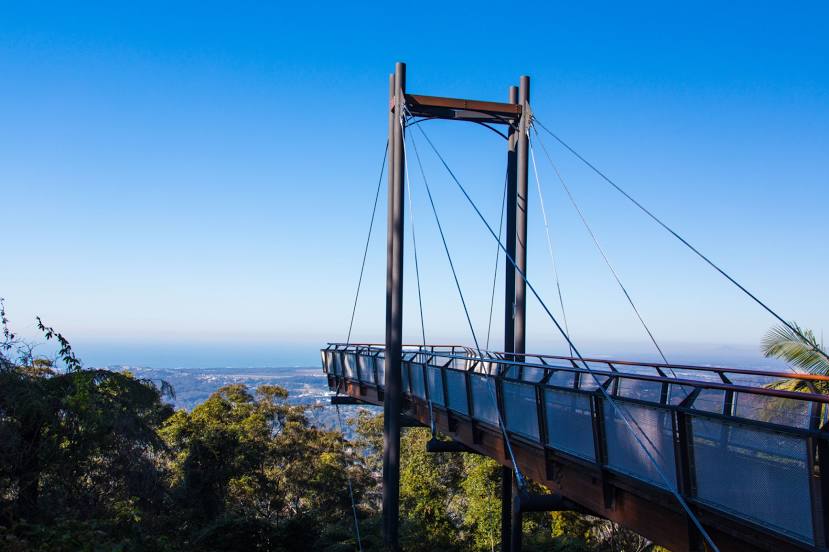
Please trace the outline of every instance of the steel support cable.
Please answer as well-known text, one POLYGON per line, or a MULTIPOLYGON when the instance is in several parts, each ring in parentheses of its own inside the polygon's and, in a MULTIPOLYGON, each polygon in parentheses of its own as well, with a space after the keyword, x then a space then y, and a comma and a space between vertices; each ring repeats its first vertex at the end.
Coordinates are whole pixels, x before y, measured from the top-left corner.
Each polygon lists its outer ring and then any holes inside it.
MULTIPOLYGON (((431 206, 449 263, 456 286, 473 340, 475 344, 475 348, 482 364, 485 358, 479 344, 459 281, 436 208, 425 174, 420 156, 415 141, 412 139, 412 144, 431 206)), ((498 405, 497 397, 489 384, 488 386, 494 403, 498 412, 499 425, 503 435, 508 453, 513 466, 515 476, 520 488, 524 488, 524 479, 517 464, 505 424, 498 405)), ((488 382, 493 378, 487 377, 488 382)))
POLYGON ((812 347, 814 351, 829 361, 829 356, 821 347, 814 345, 792 324, 785 319, 721 268, 684 238, 633 197, 554 133, 541 123, 538 119, 534 118, 534 122, 557 141, 566 149, 610 185, 642 211, 650 218, 684 245, 766 311, 800 338, 812 347))
POLYGON ((346 345, 350 344, 354 320, 363 278, 371 236, 375 219, 378 202, 386 163, 389 149, 389 141, 387 140, 376 191, 370 221, 368 233, 364 250, 357 288, 353 305, 350 323, 346 341, 346 345))
MULTIPOLYGON (((549 163, 553 168, 563 189, 566 193, 572 205, 613 277, 626 298, 637 318, 664 362, 675 379, 678 379, 674 371, 661 348, 628 291, 621 280, 589 223, 566 182, 540 138, 536 130, 536 134, 549 163)), ((660 450, 636 420, 632 419, 633 423, 641 433, 644 438, 662 460, 665 459, 660 450)), ((532 143, 530 140, 530 153, 536 180, 540 189, 540 181, 532 143)), ((688 396, 688 392, 681 386, 679 388, 688 396)), ((567 329, 565 317, 565 330, 567 329)))
MULTIPOLYGON (((556 260, 554 255, 550 233, 548 219, 544 203, 541 185, 535 158, 532 147, 532 142, 528 140, 530 147, 530 152, 532 157, 533 169, 536 182, 539 199, 545 230, 547 245, 555 279, 557 292, 565 330, 569 334, 569 327, 566 315, 566 311, 564 306, 556 260)), ((572 348, 570 348, 570 357, 573 353, 572 348)))
MULTIPOLYGON (((389 149, 389 141, 387 140, 381 165, 380 174, 375 195, 370 222, 359 275, 346 342, 346 348, 350 343, 355 316, 369 248, 383 177, 389 149)), ((362 547, 357 510, 353 490, 353 486, 346 461, 345 436, 339 405, 335 405, 342 441, 341 441, 349 494, 354 520, 355 533, 357 539, 358 549, 362 552, 362 547)), ((338 396, 340 392, 340 385, 338 384, 335 396, 338 396)))
POLYGON ((338 403, 335 407, 341 434, 341 443, 348 486, 348 488, 354 520, 354 525, 357 541, 359 551, 362 552, 363 548, 362 547, 356 503, 354 497, 353 486, 350 474, 348 472, 348 464, 346 458, 345 435, 344 428, 338 403))
MULTIPOLYGON (((715 544, 695 514, 680 493, 676 490, 631 424, 627 410, 616 402, 602 384, 598 376, 581 354, 561 325, 544 302, 534 287, 512 257, 507 251, 505 246, 499 241, 499 245, 507 258, 529 288, 557 329, 561 333, 596 384, 598 391, 621 419, 649 460, 667 489, 675 498, 713 551, 719 552, 719 548, 715 544)), ((492 236, 497 240, 497 236, 476 205, 432 142, 420 126, 418 127, 426 140, 460 190, 492 236)))
MULTIPOLYGON (((403 149, 404 153, 403 157, 404 161, 405 183, 407 192, 409 207, 409 214, 412 238, 416 277, 418 301, 421 328, 422 346, 422 351, 426 350, 425 324, 424 319, 418 257, 413 206, 410 176, 409 177, 408 160, 406 153, 406 141, 404 132, 403 149)), ((425 384, 430 418, 430 427, 433 438, 436 433, 436 426, 434 418, 431 393, 428 387, 428 373, 427 371, 425 384)), ((400 120, 401 132, 405 129, 405 122, 401 116, 400 120)), ((421 352, 421 359, 425 358, 425 352, 421 352)))
MULTIPOLYGON (((495 293, 497 281, 498 268, 500 259, 500 248, 496 248, 496 253, 490 304, 489 317, 487 329, 487 336, 485 350, 489 351, 490 340, 491 336, 492 322, 494 307, 495 293)), ((508 175, 505 174, 504 191, 502 196, 501 213, 499 223, 499 241, 503 232, 503 226, 506 202, 508 175)))
MULTIPOLYGON (((539 137, 539 142, 550 164, 553 168, 559 180, 571 203, 601 256, 616 282, 623 293, 635 314, 666 366, 670 364, 661 348, 632 298, 609 259, 605 251, 591 227, 560 172, 557 166, 553 161, 536 131, 536 137, 539 137)), ((531 142, 530 150, 533 166, 536 173, 536 178, 538 181, 537 167, 534 153, 534 149, 531 142)), ((669 369, 676 379, 676 375, 669 366, 669 369)))

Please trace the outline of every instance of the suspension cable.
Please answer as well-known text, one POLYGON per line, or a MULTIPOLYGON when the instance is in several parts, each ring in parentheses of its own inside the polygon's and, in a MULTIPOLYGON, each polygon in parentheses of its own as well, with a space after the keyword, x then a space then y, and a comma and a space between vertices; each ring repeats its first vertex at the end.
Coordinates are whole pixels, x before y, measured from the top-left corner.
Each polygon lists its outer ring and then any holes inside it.
POLYGON ((345 436, 343 423, 339 407, 339 403, 335 405, 341 436, 341 443, 346 476, 354 521, 354 525, 357 541, 359 551, 362 552, 363 548, 362 547, 359 523, 356 504, 354 496, 352 480, 348 470, 348 464, 346 458, 345 436))
MULTIPOLYGON (((547 246, 554 274, 559 302, 561 310, 565 330, 568 334, 570 333, 564 305, 557 265, 553 251, 552 242, 550 234, 548 219, 545 207, 540 180, 536 164, 531 142, 528 141, 531 147, 530 152, 532 156, 533 167, 539 199, 545 230, 547 246)), ((570 347, 570 355, 573 355, 572 347, 570 347)))
POLYGON ((350 341, 362 282, 374 223, 385 167, 389 149, 389 142, 387 139, 382 162, 376 191, 370 221, 368 233, 364 250, 360 272, 354 301, 352 311, 346 342, 346 344, 350 344, 350 341))
MULTIPOLYGON (((372 233, 376 214, 383 177, 389 149, 389 142, 387 139, 381 166, 380 173, 373 203, 372 212, 357 285, 346 342, 346 345, 350 344, 354 321, 358 302, 372 233)), ((346 475, 354 522, 354 526, 359 552, 363 551, 359 526, 359 522, 351 477, 348 471, 348 465, 346 457, 345 436, 344 427, 339 407, 339 404, 335 404, 336 412, 341 435, 341 444, 346 475)), ((340 385, 338 384, 335 395, 339 395, 340 391, 340 385)))
POLYGON ((822 357, 829 360, 829 355, 819 346, 809 341, 797 327, 786 320, 769 306, 736 280, 679 234, 617 184, 549 129, 541 123, 538 119, 534 118, 534 122, 557 141, 566 149, 642 211, 650 218, 684 245, 766 311, 800 338, 822 357))
MULTIPOLYGON (((577 213, 594 244, 637 317, 663 361, 666 365, 670 364, 651 330, 648 326, 632 298, 609 259, 604 249, 599 242, 597 237, 588 222, 583 212, 577 203, 569 187, 566 183, 558 168, 547 151, 536 130, 536 137, 539 137, 539 142, 543 150, 546 155, 571 203, 577 213)), ((534 153, 534 149, 530 142, 530 150, 533 166, 536 173, 536 178, 538 181, 538 176, 536 162, 534 153)), ((677 378, 675 372, 673 377, 677 378)))
MULTIPOLYGON (((500 248, 496 248, 496 253, 493 277, 489 315, 487 330, 487 336, 485 350, 489 350, 491 334, 497 279, 498 269, 500 257, 500 248)), ((502 197, 501 212, 499 224, 499 241, 503 231, 503 224, 505 211, 508 179, 508 175, 505 173, 504 191, 502 197)))
MULTIPOLYGON (((425 327, 421 288, 415 226, 414 214, 412 196, 411 183, 408 166, 408 159, 406 153, 405 122, 401 116, 400 123, 404 138, 403 142, 405 182, 407 192, 409 207, 409 214, 412 237, 418 300, 420 319, 422 343, 422 351, 425 351, 426 347, 425 327)), ((430 428, 433 439, 436 433, 436 424, 434 416, 431 394, 428 383, 428 373, 427 371, 425 384, 430 421, 430 428)), ((421 352, 421 359, 425 359, 425 352, 421 352)))
MULTIPOLYGON (((473 339, 478 355, 482 364, 485 358, 479 344, 464 297, 444 234, 432 195, 425 174, 420 156, 415 141, 412 139, 412 144, 431 206, 451 269, 456 286, 473 339)), ((524 479, 513 453, 510 439, 498 405, 497 397, 492 389, 488 386, 494 403, 498 412, 499 425, 505 440, 506 447, 512 463, 516 479, 520 488, 524 488, 524 479)), ((491 377, 486 379, 490 381, 491 377)))
POLYGON ((454 280, 464 311, 469 328, 477 351, 481 354, 481 350, 479 343, 459 281, 442 227, 425 174, 416 144, 413 140, 412 143, 413 149, 420 168, 422 177, 441 238, 454 280))
MULTIPOLYGON (((622 420, 637 443, 646 455, 665 486, 672 494, 713 551, 719 552, 719 549, 680 493, 674 488, 651 452, 645 445, 628 418, 629 414, 625 408, 616 402, 602 384, 598 376, 581 354, 561 325, 552 313, 526 276, 525 272, 518 267, 514 259, 508 252, 503 244, 498 241, 506 257, 520 275, 543 309, 570 346, 587 371, 592 377, 604 399, 622 420)), ((476 205, 432 142, 423 130, 422 126, 417 126, 451 177, 492 236, 497 240, 499 239, 476 205)))

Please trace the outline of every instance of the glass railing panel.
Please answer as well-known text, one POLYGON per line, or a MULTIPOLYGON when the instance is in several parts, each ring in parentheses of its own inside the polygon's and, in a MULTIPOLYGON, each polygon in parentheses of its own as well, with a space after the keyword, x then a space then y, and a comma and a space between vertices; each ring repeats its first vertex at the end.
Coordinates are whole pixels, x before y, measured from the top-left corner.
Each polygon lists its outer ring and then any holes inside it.
POLYGON ((425 400, 426 396, 424 378, 424 365, 419 363, 409 363, 410 369, 409 369, 411 388, 411 394, 425 400))
POLYGON ((730 373, 726 372, 725 375, 730 382, 736 385, 751 387, 764 387, 780 381, 780 378, 758 374, 750 374, 730 373))
POLYGON ((401 364, 401 377, 403 392, 405 394, 411 394, 410 381, 410 363, 404 360, 401 364))
POLYGON ((535 386, 527 384, 508 381, 504 381, 502 386, 506 428, 510 431, 539 441, 538 414, 535 386))
POLYGON ((813 543, 812 519, 807 458, 807 444, 804 438, 735 422, 700 417, 692 417, 693 449, 696 486, 698 499, 734 515, 774 529, 808 543, 813 543))
POLYGON ((668 487, 676 489, 676 466, 675 462, 672 417, 671 410, 630 403, 616 399, 614 401, 621 413, 606 400, 603 401, 604 422, 607 450, 607 463, 613 469, 661 487, 666 487, 666 483, 660 473, 667 478, 668 487), (633 431, 625 424, 624 415, 633 431))
POLYGON ((720 389, 703 389, 694 401, 692 406, 695 409, 707 412, 718 413, 722 413, 724 407, 725 395, 725 391, 720 389))
POLYGON ((504 376, 508 378, 515 379, 520 379, 520 366, 513 364, 507 364, 504 369, 504 376))
POLYGON ((669 388, 669 404, 676 406, 678 405, 684 400, 694 391, 694 387, 687 385, 671 384, 669 388))
POLYGON ((805 429, 809 427, 811 403, 809 401, 767 396, 749 393, 736 393, 734 399, 734 415, 739 417, 787 426, 805 429))
POLYGON ((525 366, 522 371, 522 380, 525 381, 535 383, 539 382, 544 377, 546 372, 544 368, 531 366, 525 366))
POLYGON ((592 391, 598 389, 599 384, 605 384, 609 378, 607 375, 600 375, 583 372, 580 374, 579 389, 587 391, 592 391))
POLYGON ((381 387, 385 387, 385 358, 381 356, 376 356, 375 359, 376 368, 377 376, 377 384, 381 387))
POLYGON ((624 378, 619 378, 619 382, 617 394, 621 397, 659 403, 662 391, 662 383, 653 381, 624 378))
POLYGON ((450 409, 465 415, 469 415, 468 407, 466 383, 465 382, 465 372, 456 370, 446 369, 445 371, 448 400, 450 409))
POLYGON ((496 400, 495 382, 494 378, 474 374, 470 374, 470 380, 473 398, 473 417, 478 420, 488 423, 494 426, 499 426, 497 403, 496 400))
POLYGON ((362 354, 358 356, 358 363, 360 378, 362 382, 374 383, 374 371, 373 367, 374 361, 373 357, 362 354))
POLYGON ((552 374, 548 380, 548 384, 557 386, 562 387, 572 388, 574 385, 574 380, 575 372, 564 370, 555 370, 552 374))
POLYGON ((591 400, 589 395, 572 391, 547 388, 544 394, 548 445, 554 448, 592 461, 596 459, 594 441, 591 409, 590 404, 591 400))
POLYGON ((347 378, 357 380, 357 365, 356 354, 348 352, 343 354, 344 366, 344 374, 347 378))
POLYGON ((444 406, 443 380, 442 379, 441 370, 434 366, 430 365, 427 367, 428 373, 428 383, 430 400, 435 404, 442 406, 444 406))

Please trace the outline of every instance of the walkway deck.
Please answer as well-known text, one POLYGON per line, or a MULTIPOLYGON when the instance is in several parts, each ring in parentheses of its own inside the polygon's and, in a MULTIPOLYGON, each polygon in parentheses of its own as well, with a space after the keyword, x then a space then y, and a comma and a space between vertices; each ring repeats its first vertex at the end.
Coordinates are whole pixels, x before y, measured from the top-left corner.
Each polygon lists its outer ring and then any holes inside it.
MULTIPOLYGON (((525 354, 521 362, 508 361, 502 353, 483 353, 456 346, 404 347, 402 367, 406 414, 430 426, 430 409, 439 432, 507 466, 511 466, 498 420, 501 412, 519 467, 524 474, 599 516, 615 521, 676 552, 702 549, 699 539, 669 488, 679 491, 692 507, 721 550, 826 550, 829 539, 829 395, 769 390, 768 384, 793 375, 748 370, 587 359, 588 368, 575 358, 525 354), (627 416, 656 464, 648 457, 622 419, 627 416), (609 392, 613 405, 598 389, 599 383, 609 392)), ((331 344, 321 352, 330 388, 369 404, 382 405, 385 361, 383 346, 331 344)), ((829 378, 798 375, 808 387, 829 378)))

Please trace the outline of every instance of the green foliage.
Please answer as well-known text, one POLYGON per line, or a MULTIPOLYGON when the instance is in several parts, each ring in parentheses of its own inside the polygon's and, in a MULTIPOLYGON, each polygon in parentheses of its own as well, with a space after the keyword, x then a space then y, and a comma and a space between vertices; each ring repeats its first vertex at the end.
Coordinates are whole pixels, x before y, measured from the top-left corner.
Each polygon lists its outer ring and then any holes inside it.
POLYGON ((501 506, 500 500, 501 468, 494 460, 477 455, 465 454, 463 467, 465 476, 462 481, 461 488, 465 496, 466 501, 464 511, 463 522, 470 532, 472 544, 476 550, 487 550, 493 552, 498 549, 500 541, 500 528, 501 506))
POLYGON ((824 375, 829 375, 829 358, 822 352, 822 348, 814 334, 811 330, 802 328, 794 322, 789 322, 796 331, 784 325, 771 328, 762 341, 762 349, 765 356, 783 359, 795 366, 803 369, 810 373, 824 375))
MULTIPOLYGON (((789 322, 797 332, 783 325, 769 329, 762 341, 762 351, 766 357, 782 359, 799 368, 813 374, 829 376, 829 360, 823 352, 823 348, 812 331, 801 327, 796 322, 789 322)), ((770 384, 771 388, 788 391, 829 393, 829 382, 822 381, 808 382, 798 379, 786 379, 770 384)), ((785 407, 785 403, 781 401, 771 401, 768 406, 770 410, 769 417, 773 417, 774 411, 785 407)))
MULTIPOLYGON (((222 387, 190 412, 173 410, 163 399, 173 391, 164 383, 158 386, 126 372, 85 369, 64 336, 37 320, 47 339, 56 339, 61 346, 56 360, 39 357, 9 329, 4 302, 0 301, 0 548, 14 552, 81 552, 297 551, 350 552, 358 547, 349 487, 353 490, 363 551, 383 551, 380 514, 383 435, 383 418, 361 408, 351 422, 356 437, 349 443, 340 432, 313 427, 303 406, 290 405, 285 388, 263 384, 253 391, 242 384, 222 387), (60 360, 66 369, 55 369, 60 360)), ((500 467, 494 460, 473 454, 428 454, 429 430, 406 429, 401 440, 401 542, 405 551, 495 552, 500 546, 500 467)), ((647 550, 650 543, 605 521, 567 513, 525 515, 524 550, 561 552, 647 550)))

